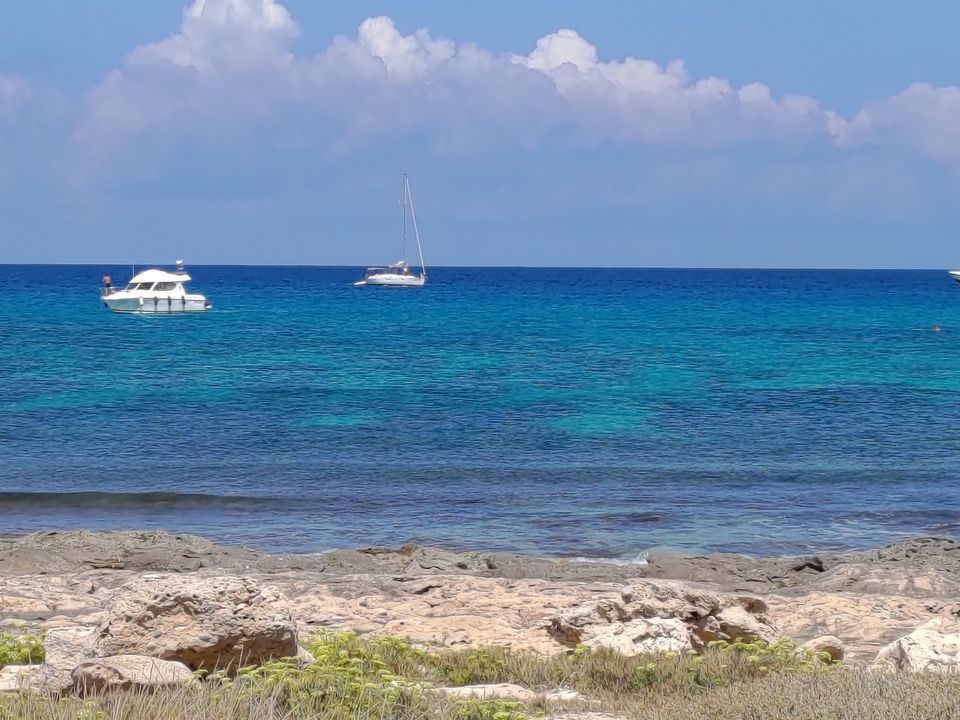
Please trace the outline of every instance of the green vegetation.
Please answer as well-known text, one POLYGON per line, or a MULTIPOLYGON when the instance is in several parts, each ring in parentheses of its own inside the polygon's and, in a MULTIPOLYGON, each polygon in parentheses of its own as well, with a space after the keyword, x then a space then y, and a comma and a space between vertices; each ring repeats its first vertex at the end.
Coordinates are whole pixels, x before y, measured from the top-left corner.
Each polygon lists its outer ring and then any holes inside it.
POLYGON ((198 720, 310 720, 322 718, 332 720, 523 720, 547 717, 558 710, 542 699, 525 704, 511 699, 479 700, 458 699, 436 692, 431 688, 454 684, 515 683, 540 693, 559 688, 575 689, 587 697, 562 712, 595 711, 626 718, 678 720, 700 717, 716 720, 812 720, 822 718, 908 720, 960 717, 960 675, 902 675, 850 670, 830 661, 829 657, 797 650, 791 643, 713 643, 703 655, 663 654, 629 658, 610 651, 581 649, 554 657, 499 648, 461 650, 423 649, 397 638, 363 639, 347 632, 318 635, 308 646, 316 661, 302 667, 293 659, 242 669, 233 675, 198 673, 194 682, 183 688, 153 693, 117 692, 96 698, 47 698, 26 693, 0 696, 0 720, 198 720))
POLYGON ((9 665, 21 665, 42 663, 45 657, 43 641, 43 636, 39 634, 16 634, 9 632, 0 632, 0 668, 9 665))

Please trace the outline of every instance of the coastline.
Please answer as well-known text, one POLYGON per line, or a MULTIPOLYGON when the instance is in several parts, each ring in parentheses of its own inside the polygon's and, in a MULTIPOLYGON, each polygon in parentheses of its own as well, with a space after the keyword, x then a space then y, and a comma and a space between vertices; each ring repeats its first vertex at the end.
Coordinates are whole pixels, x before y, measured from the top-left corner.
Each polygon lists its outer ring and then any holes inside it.
POLYGON ((8 356, 0 374, 0 406, 13 432, 4 437, 4 527, 25 532, 50 528, 169 528, 283 552, 372 543, 394 545, 409 541, 446 547, 511 549, 540 554, 629 558, 652 547, 775 554, 875 546, 911 535, 952 532, 960 528, 960 504, 952 446, 960 419, 960 337, 941 314, 956 301, 957 285, 943 273, 875 273, 643 271, 462 271, 431 283, 428 293, 365 293, 351 287, 351 270, 206 267, 203 284, 217 308, 214 313, 169 323, 115 316, 99 306, 89 284, 100 278, 81 268, 49 267, 0 271, 8 348, 31 348, 8 356), (398 318, 416 318, 416 333, 398 333, 398 318), (166 348, 161 362, 145 346, 166 348))
POLYGON ((789 637, 799 644, 829 635, 841 642, 846 663, 871 664, 885 647, 920 628, 937 627, 941 633, 956 632, 960 615, 960 545, 951 537, 920 537, 873 550, 771 558, 726 554, 702 555, 651 552, 645 564, 622 565, 491 552, 453 552, 431 547, 370 548, 301 555, 281 555, 214 543, 199 536, 152 532, 54 531, 0 539, 0 624, 47 630, 72 627, 95 628, 103 621, 105 609, 132 581, 186 581, 237 578, 278 589, 303 638, 321 630, 347 630, 363 635, 392 635, 453 648, 498 646, 552 653, 563 652, 570 627, 576 626, 576 641, 615 642, 638 653, 653 646, 642 633, 624 646, 624 627, 632 632, 631 619, 603 619, 603 608, 627 608, 637 618, 709 618, 738 627, 730 618, 763 638, 789 637))

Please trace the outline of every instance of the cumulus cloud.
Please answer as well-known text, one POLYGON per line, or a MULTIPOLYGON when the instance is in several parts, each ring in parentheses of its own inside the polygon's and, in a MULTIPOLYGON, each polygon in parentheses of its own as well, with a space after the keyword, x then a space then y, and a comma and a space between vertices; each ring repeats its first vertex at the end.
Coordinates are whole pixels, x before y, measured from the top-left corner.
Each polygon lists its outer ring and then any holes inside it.
MULTIPOLYGON (((75 130, 75 140, 86 150, 108 155, 133 139, 150 133, 218 135, 247 127, 274 127, 278 136, 285 123, 299 123, 300 141, 326 151, 350 151, 381 137, 421 132, 435 149, 468 152, 510 143, 536 144, 561 132, 568 142, 592 144, 610 142, 721 147, 735 143, 831 141, 841 148, 873 143, 905 145, 929 157, 951 162, 960 161, 960 89, 917 85, 846 120, 807 96, 775 93, 769 85, 756 81, 739 87, 722 77, 691 77, 682 59, 665 63, 634 57, 602 61, 597 47, 568 27, 540 38, 526 54, 496 54, 472 44, 434 37, 424 28, 405 35, 388 16, 372 17, 362 22, 354 37, 337 37, 316 56, 296 56, 291 48, 300 28, 279 0, 196 0, 184 10, 180 30, 162 40, 135 48, 90 94, 86 115, 75 130)), ((0 76, 0 112, 4 106, 4 84, 0 76)))
POLYGON ((951 163, 960 163, 960 86, 937 87, 926 83, 916 83, 897 95, 869 105, 849 120, 831 113, 829 129, 839 146, 850 147, 866 144, 876 144, 907 148, 935 160, 951 163))
POLYGON ((184 12, 179 31, 158 42, 137 47, 91 91, 86 115, 76 129, 75 138, 88 150, 110 150, 151 129, 178 126, 193 130, 203 121, 231 116, 239 120, 267 112, 279 86, 288 85, 296 63, 288 48, 300 31, 284 6, 274 0, 195 0, 184 12))
POLYGON ((389 75, 404 79, 408 79, 425 74, 454 58, 456 54, 455 44, 449 40, 434 40, 425 29, 417 30, 413 35, 403 36, 389 17, 380 16, 367 19, 359 26, 356 44, 370 56, 380 59, 389 75))
POLYGON ((180 30, 162 41, 136 48, 90 92, 86 114, 74 133, 80 149, 105 157, 136 137, 153 132, 201 133, 261 124, 290 122, 314 128, 314 144, 333 150, 353 147, 386 132, 432 132, 435 147, 467 146, 506 128, 515 140, 528 138, 532 128, 549 127, 548 113, 555 99, 545 78, 472 45, 434 38, 423 28, 405 36, 388 17, 371 17, 361 24, 354 38, 336 37, 325 51, 311 57, 294 57, 290 49, 299 29, 277 0, 196 0, 184 13, 180 30))
POLYGON ((152 129, 179 124, 190 127, 217 115, 228 116, 233 124, 254 121, 291 108, 337 125, 324 135, 329 146, 356 144, 378 133, 430 129, 438 146, 479 144, 493 132, 535 143, 538 136, 560 127, 594 141, 610 138, 655 142, 694 138, 698 142, 725 142, 771 131, 802 131, 818 125, 825 134, 828 118, 811 98, 776 98, 768 87, 757 83, 738 90, 721 77, 690 78, 681 60, 662 67, 651 60, 632 58, 601 63, 596 47, 569 28, 541 37, 528 55, 496 55, 476 46, 433 37, 426 28, 404 35, 388 16, 365 19, 354 38, 337 37, 326 50, 313 57, 294 57, 290 45, 300 30, 288 12, 277 0, 197 0, 184 11, 180 31, 160 41, 137 48, 91 92, 89 113, 76 135, 86 146, 111 148, 152 129))
POLYGON ((290 40, 296 37, 299 31, 286 8, 273 0, 196 0, 193 4, 184 10, 180 31, 162 41, 138 47, 127 57, 127 66, 133 67, 167 63, 180 67, 192 68, 205 75, 254 69, 258 70, 271 65, 289 65, 293 59, 286 49, 290 40))
POLYGON ((691 79, 682 60, 675 60, 663 66, 651 60, 628 57, 624 60, 599 62, 597 48, 571 29, 562 29, 538 40, 535 49, 526 56, 514 55, 513 62, 544 74, 553 81, 558 92, 576 109, 581 120, 587 127, 599 128, 618 137, 654 141, 695 138, 700 141, 727 141, 749 137, 759 132, 825 132, 829 117, 812 98, 797 96, 774 97, 772 90, 762 83, 753 83, 736 90, 727 79, 712 77, 691 79))

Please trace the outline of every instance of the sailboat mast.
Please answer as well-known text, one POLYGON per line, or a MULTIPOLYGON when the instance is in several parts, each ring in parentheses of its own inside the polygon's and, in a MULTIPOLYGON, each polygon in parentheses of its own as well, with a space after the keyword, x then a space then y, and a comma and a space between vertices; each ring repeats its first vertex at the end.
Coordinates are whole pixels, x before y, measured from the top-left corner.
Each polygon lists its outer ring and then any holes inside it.
POLYGON ((422 252, 420 238, 410 186, 408 178, 406 174, 404 174, 405 199, 409 201, 410 211, 412 221, 416 240, 419 259, 420 260, 421 274, 423 278, 427 277, 425 265, 422 252))
POLYGON ((407 237, 406 220, 407 213, 406 212, 406 183, 407 177, 404 173, 403 178, 401 205, 403 229, 402 234, 402 252, 401 259, 406 263, 406 241, 407 237))

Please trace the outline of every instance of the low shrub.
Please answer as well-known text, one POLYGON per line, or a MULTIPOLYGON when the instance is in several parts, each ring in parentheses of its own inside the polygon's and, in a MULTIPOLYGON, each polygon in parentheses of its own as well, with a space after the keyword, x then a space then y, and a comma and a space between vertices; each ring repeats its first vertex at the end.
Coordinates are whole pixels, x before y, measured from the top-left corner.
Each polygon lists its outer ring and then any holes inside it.
POLYGON ((519 702, 501 699, 491 699, 485 700, 471 699, 469 700, 460 700, 453 705, 451 720, 528 720, 525 705, 519 702))
POLYGON ((0 668, 9 665, 22 665, 43 663, 45 656, 43 634, 16 634, 9 632, 0 632, 0 668))
POLYGON ((796 648, 792 641, 782 640, 771 645, 761 641, 728 643, 721 641, 711 642, 704 655, 667 653, 629 657, 615 651, 601 648, 592 650, 582 646, 567 654, 547 658, 536 653, 498 648, 486 648, 444 652, 429 656, 427 661, 437 680, 456 685, 483 683, 516 683, 535 690, 569 687, 586 694, 606 693, 619 694, 642 692, 664 693, 689 692, 704 688, 717 687, 757 677, 770 672, 792 672, 823 671, 836 666, 827 653, 816 654, 796 648))

